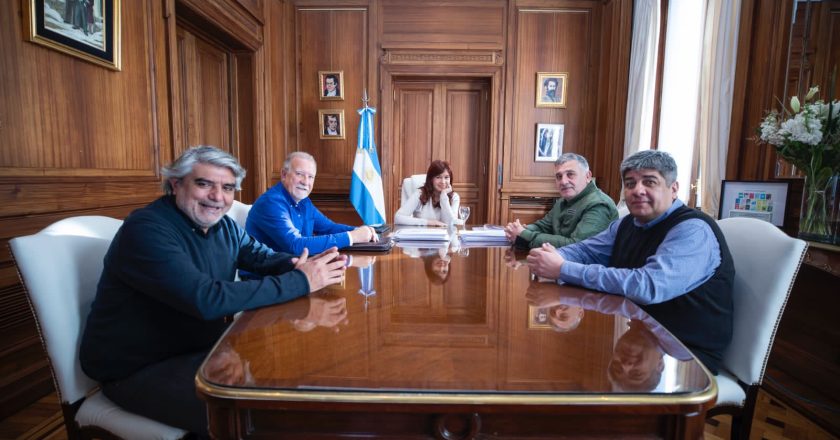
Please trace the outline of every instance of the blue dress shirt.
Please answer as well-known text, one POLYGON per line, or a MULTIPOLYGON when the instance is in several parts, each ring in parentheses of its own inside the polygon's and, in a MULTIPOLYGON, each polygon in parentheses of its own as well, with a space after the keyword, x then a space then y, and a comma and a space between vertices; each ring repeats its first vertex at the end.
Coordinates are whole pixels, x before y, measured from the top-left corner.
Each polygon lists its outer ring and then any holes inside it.
MULTIPOLYGON (((606 230, 581 242, 565 246, 557 251, 566 260, 561 267, 559 280, 599 291, 625 296, 638 304, 652 304, 664 302, 691 291, 709 279, 721 262, 719 245, 712 230, 703 220, 697 219, 686 220, 674 226, 668 233, 654 255, 648 258, 644 266, 634 269, 608 267, 621 218, 612 222, 606 230)), ((662 221, 684 203, 677 199, 667 211, 659 217, 643 226, 633 219, 634 226, 647 229, 662 221)))
POLYGON ((258 241, 277 251, 300 255, 304 248, 308 248, 310 255, 320 253, 333 246, 343 248, 352 244, 348 231, 356 229, 352 226, 335 223, 322 214, 308 198, 296 203, 281 182, 272 187, 258 198, 249 212, 246 224, 246 231, 258 241))

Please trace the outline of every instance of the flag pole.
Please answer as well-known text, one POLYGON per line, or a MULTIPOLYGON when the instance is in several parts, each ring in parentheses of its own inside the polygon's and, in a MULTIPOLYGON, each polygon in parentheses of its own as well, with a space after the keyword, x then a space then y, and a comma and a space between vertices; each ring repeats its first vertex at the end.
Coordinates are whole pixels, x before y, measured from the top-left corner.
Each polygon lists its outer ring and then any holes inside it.
POLYGON ((371 225, 381 225, 385 223, 385 213, 384 194, 382 180, 382 174, 376 150, 373 127, 373 115, 377 110, 369 105, 369 95, 366 88, 363 91, 362 100, 364 107, 358 110, 360 116, 358 136, 358 141, 351 179, 350 200, 362 219, 364 224, 371 225))

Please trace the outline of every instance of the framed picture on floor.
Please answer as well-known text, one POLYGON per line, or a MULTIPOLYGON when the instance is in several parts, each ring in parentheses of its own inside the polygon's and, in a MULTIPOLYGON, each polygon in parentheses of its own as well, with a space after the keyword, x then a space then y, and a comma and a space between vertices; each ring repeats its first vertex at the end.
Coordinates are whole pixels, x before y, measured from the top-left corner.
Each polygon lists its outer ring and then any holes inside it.
POLYGON ((721 193, 718 219, 734 217, 749 217, 763 220, 780 227, 784 227, 785 214, 789 183, 784 181, 745 181, 723 180, 721 186, 721 193))
POLYGON ((120 0, 23 0, 24 10, 24 28, 30 41, 114 70, 121 70, 120 0))

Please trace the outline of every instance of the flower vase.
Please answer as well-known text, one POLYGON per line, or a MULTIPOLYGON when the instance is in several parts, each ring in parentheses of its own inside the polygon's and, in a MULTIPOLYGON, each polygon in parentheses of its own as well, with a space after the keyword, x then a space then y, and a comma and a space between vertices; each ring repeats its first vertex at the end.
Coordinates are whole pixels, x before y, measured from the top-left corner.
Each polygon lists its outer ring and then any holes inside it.
POLYGON ((840 244, 840 237, 838 227, 840 220, 840 203, 840 192, 838 188, 840 181, 840 175, 835 174, 826 180, 820 179, 814 179, 809 175, 805 180, 798 236, 806 240, 832 244, 840 244))

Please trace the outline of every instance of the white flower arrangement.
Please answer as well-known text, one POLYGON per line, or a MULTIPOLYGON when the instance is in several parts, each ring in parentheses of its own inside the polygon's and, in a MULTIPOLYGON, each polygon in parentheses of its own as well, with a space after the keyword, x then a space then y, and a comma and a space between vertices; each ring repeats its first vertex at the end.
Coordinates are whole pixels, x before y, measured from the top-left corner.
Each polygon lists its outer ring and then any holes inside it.
POLYGON ((760 141, 773 145, 779 155, 804 171, 811 169, 817 172, 825 171, 829 176, 840 171, 840 125, 837 120, 840 113, 840 101, 836 100, 829 103, 819 100, 812 102, 813 98, 819 93, 819 88, 815 86, 810 89, 804 100, 803 106, 796 95, 790 99, 790 111, 783 108, 781 112, 773 110, 762 121, 760 127, 760 141))
POLYGON ((803 103, 795 96, 790 99, 789 109, 782 107, 781 111, 773 110, 762 120, 759 129, 760 141, 774 146, 778 155, 800 169, 805 175, 805 195, 799 232, 817 236, 829 234, 830 230, 825 203, 825 192, 832 178, 840 172, 840 124, 837 119, 840 112, 840 101, 828 99, 828 102, 813 99, 819 94, 819 87, 812 87, 804 98, 803 103))

